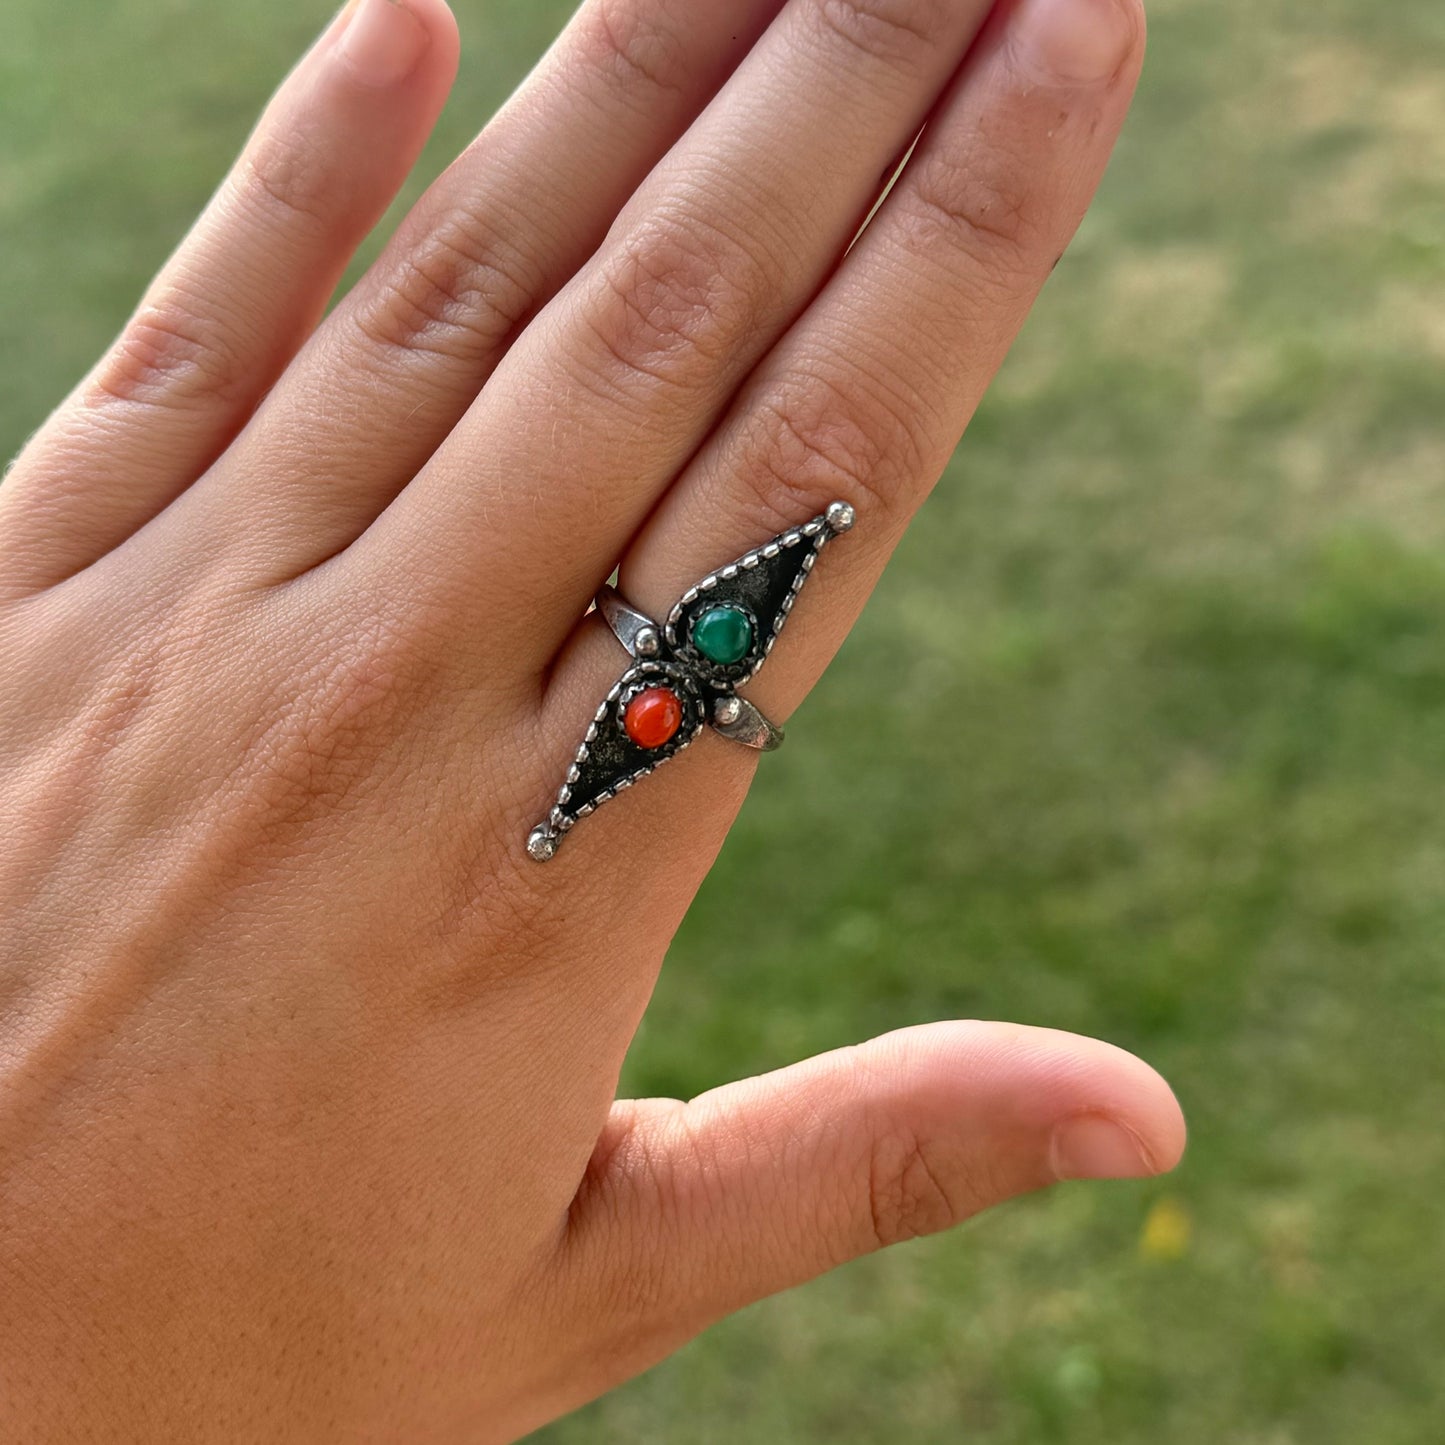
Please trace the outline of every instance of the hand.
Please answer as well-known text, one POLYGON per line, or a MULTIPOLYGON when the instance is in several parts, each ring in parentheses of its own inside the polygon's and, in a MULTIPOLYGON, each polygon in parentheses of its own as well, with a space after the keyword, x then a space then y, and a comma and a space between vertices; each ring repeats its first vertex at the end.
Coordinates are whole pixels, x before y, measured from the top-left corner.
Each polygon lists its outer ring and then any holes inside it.
POLYGON ((1143 24, 1134 0, 777 0, 591 0, 513 100, 418 205, 377 263, 319 327, 328 293, 414 162, 458 63, 455 28, 441 0, 357 0, 282 87, 233 173, 111 349, 25 450, 0 492, 0 1227, 0 1433, 11 1440, 507 1440, 637 1373, 723 1314, 856 1256, 1061 1178, 1140 1175, 1172 1166, 1183 1147, 1178 1107, 1157 1074, 1107 1044, 984 1022, 923 1026, 685 1102, 614 1100, 618 1073, 671 937, 743 800, 752 755, 715 735, 586 821, 545 867, 523 847, 625 657, 586 603, 621 558, 623 593, 655 615, 711 568, 844 497, 859 525, 827 553, 750 696, 784 719, 838 646, 1081 217, 1121 124, 1141 59, 1143 24), (848 244, 926 119, 909 166, 856 245, 848 244))

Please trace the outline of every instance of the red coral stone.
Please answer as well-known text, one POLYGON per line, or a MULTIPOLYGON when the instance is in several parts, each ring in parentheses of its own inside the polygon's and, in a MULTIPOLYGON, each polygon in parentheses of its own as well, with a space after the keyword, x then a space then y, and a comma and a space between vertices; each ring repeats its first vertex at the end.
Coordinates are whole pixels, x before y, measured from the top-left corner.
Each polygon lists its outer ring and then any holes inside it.
POLYGON ((662 747, 676 735, 683 721, 683 706, 676 693, 668 687, 654 687, 645 690, 635 696, 627 706, 624 718, 624 725, 629 738, 640 747, 651 750, 662 747))

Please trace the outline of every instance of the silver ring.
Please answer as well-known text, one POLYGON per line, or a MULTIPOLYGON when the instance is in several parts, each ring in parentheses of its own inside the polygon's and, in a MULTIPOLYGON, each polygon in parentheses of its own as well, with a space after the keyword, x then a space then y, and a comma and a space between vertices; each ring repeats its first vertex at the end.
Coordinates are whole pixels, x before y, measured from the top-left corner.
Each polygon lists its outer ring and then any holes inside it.
POLYGON ((633 661, 598 708, 547 819, 531 830, 526 851, 537 861, 549 861, 575 823, 682 751, 709 725, 723 736, 763 752, 780 747, 784 733, 736 690, 754 676, 766 660, 823 546, 855 525, 854 508, 836 501, 819 517, 781 534, 704 578, 682 596, 662 623, 652 620, 608 585, 597 597, 595 606, 633 661))

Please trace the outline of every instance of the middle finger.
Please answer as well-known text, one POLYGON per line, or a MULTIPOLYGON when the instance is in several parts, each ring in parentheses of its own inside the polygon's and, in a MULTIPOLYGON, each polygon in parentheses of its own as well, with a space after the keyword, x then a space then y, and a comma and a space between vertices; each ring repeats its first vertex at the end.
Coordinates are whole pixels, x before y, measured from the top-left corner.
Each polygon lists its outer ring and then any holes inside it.
POLYGON ((707 110, 625 207, 600 251, 514 345, 457 431, 341 564, 376 585, 404 570, 418 607, 486 620, 467 634, 496 643, 467 649, 473 661, 501 646, 524 668, 544 668, 618 556, 753 366, 821 286, 972 41, 990 4, 983 0, 793 0, 707 110))

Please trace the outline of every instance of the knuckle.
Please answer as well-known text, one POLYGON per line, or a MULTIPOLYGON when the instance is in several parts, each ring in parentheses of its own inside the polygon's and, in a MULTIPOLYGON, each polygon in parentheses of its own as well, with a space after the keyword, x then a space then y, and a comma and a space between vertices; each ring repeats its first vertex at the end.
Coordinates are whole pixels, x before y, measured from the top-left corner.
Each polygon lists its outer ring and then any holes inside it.
POLYGON ((738 333, 750 315, 760 286, 747 251, 695 218, 672 212, 656 214, 630 234, 602 270, 603 301, 593 324, 608 353, 628 370, 644 372, 660 380, 692 379, 697 364, 710 364, 738 333))
POLYGON ((402 253, 384 284, 358 305, 354 321, 368 341, 385 351, 427 352, 476 365, 496 353, 521 326, 533 306, 541 284, 519 254, 499 237, 495 229, 470 214, 458 213, 437 226, 419 245, 402 253))
POLYGON ((160 690, 161 654, 138 647, 130 651, 121 666, 101 675, 77 717, 77 756, 107 757, 117 752, 132 735, 155 702, 160 690))
POLYGON ((841 39, 852 48, 872 58, 893 62, 918 60, 937 44, 940 33, 940 21, 949 7, 940 0, 819 0, 815 10, 819 22, 829 35, 841 39))
MULTIPOLYGON (((143 737, 149 717, 159 707, 161 650, 136 647, 98 667, 79 667, 75 686, 62 698, 52 683, 46 690, 47 696, 30 696, 34 724, 24 739, 10 728, 0 752, 8 782, 15 781, 24 789, 26 776, 43 788, 57 788, 70 797, 88 795, 104 785, 108 769, 118 763, 124 767, 145 751, 143 737)), ((35 684, 21 672, 14 681, 35 684)))
POLYGON ((883 1248, 950 1228, 966 1216, 962 1202, 945 1183, 946 1173, 932 1153, 932 1146, 921 1137, 901 1129, 887 1129, 873 1140, 868 1165, 868 1193, 869 1227, 878 1246, 883 1248))
POLYGON ((249 382, 235 352, 227 326, 177 292, 149 302, 131 320, 92 376, 87 399, 93 404, 136 403, 182 410, 200 404, 235 401, 249 382))
POLYGON ((256 135, 243 153, 231 179, 231 190, 244 207, 291 229, 322 231, 330 227, 338 196, 337 179, 323 151, 309 143, 306 137, 295 130, 268 125, 256 135))
POLYGON ((585 54, 597 70, 620 85, 623 91, 638 94, 640 100, 652 100, 658 93, 675 94, 684 91, 687 81, 686 54, 675 29, 666 21, 666 10, 637 4, 635 0, 595 0, 585 13, 582 34, 585 54))
POLYGON ((930 460, 919 409, 884 395, 880 386, 846 385, 818 376, 793 378, 757 408, 750 438, 744 443, 745 461, 736 470, 763 511, 758 519, 779 531, 823 510, 834 500, 845 500, 861 510, 886 513, 905 501, 910 491, 926 483, 930 460))
POLYGON ((675 210, 656 214, 629 235, 600 269, 601 298, 587 310, 590 325, 608 360, 629 373, 688 389, 705 381, 752 326, 773 282, 767 265, 754 250, 692 214, 675 210))
POLYGON ((980 275, 1008 291, 1016 291, 1033 272, 1045 238, 1046 225, 1038 201, 1027 185, 1028 170, 1002 149, 981 149, 966 160, 937 153, 924 159, 902 195, 906 218, 917 249, 931 251, 961 251, 977 265, 980 275))
POLYGON ((246 746, 248 786, 264 817, 266 836, 275 842, 303 832, 320 817, 339 810, 367 792, 382 776, 381 757, 404 728, 398 717, 421 692, 411 675, 416 672, 415 653, 405 642, 404 635, 378 616, 340 638, 329 638, 324 658, 288 688, 288 696, 270 709, 266 721, 246 746))

